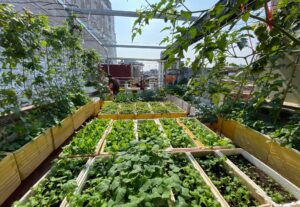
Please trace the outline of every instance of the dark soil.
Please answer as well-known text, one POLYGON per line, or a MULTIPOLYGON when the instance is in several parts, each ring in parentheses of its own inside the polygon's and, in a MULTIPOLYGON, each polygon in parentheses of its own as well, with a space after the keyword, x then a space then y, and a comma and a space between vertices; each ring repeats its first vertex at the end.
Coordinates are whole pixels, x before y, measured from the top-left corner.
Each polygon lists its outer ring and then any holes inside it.
POLYGON ((227 157, 236 165, 249 177, 267 193, 267 195, 271 197, 273 201, 280 204, 283 203, 287 203, 298 200, 295 197, 288 192, 279 184, 273 179, 261 170, 259 169, 251 163, 241 155, 232 155, 227 157))

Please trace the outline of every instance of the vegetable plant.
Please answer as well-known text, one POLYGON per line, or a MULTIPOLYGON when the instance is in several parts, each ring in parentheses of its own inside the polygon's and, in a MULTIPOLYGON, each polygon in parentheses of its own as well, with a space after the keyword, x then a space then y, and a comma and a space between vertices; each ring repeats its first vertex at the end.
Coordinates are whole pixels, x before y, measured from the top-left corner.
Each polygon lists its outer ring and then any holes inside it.
POLYGON ((110 152, 116 152, 125 151, 129 149, 130 145, 129 143, 134 140, 135 140, 134 129, 134 122, 131 120, 117 120, 113 122, 113 127, 111 131, 107 136, 106 138, 106 142, 105 151, 110 152))
POLYGON ((134 114, 135 112, 135 104, 133 103, 120 103, 119 106, 119 114, 134 114))
POLYGON ((186 159, 171 155, 162 151, 158 151, 157 146, 153 146, 145 145, 141 142, 137 142, 129 151, 118 157, 102 158, 97 158, 88 175, 88 179, 81 193, 69 196, 68 199, 71 205, 75 207, 84 206, 90 207, 95 206, 147 206, 151 207, 162 206, 220 206, 213 197, 209 189, 204 183, 200 175, 186 159), (170 200, 172 191, 176 199, 175 204, 170 200))
POLYGON ((59 205, 68 193, 68 192, 72 191, 76 188, 76 184, 75 180, 78 175, 82 169, 87 160, 86 158, 66 159, 60 159, 55 161, 53 166, 50 172, 43 180, 38 186, 32 189, 33 193, 25 203, 16 202, 16 206, 21 207, 28 207, 49 206, 59 206, 59 205))
POLYGON ((241 155, 231 155, 227 157, 236 165, 249 177, 267 193, 267 195, 271 197, 273 201, 279 204, 284 203, 289 203, 297 200, 296 198, 287 191, 279 184, 276 181, 261 170, 259 169, 251 163, 241 155))
POLYGON ((108 120, 94 119, 84 126, 84 128, 77 132, 75 136, 73 138, 69 145, 68 145, 63 149, 63 153, 64 155, 77 154, 91 154, 95 153, 96 146, 108 125, 109 121, 108 120))
POLYGON ((259 205, 258 201, 251 196, 250 192, 241 182, 231 171, 227 171, 224 164, 224 158, 219 158, 212 155, 209 155, 197 158, 196 159, 201 166, 209 177, 230 206, 242 207, 249 206, 257 206, 259 205))
POLYGON ((153 112, 156 113, 169 113, 168 109, 164 106, 160 103, 162 102, 151 102, 150 104, 153 112))
POLYGON ((211 192, 209 187, 205 184, 201 176, 197 170, 193 166, 184 154, 176 154, 172 156, 172 160, 173 160, 176 167, 170 172, 179 177, 180 182, 181 186, 177 188, 174 186, 173 191, 176 201, 176 206, 220 206, 220 205, 213 196, 212 192, 211 192))
POLYGON ((226 138, 222 138, 220 137, 216 134, 204 128, 200 122, 195 118, 182 118, 179 120, 187 126, 187 127, 204 145, 209 146, 226 146, 230 147, 234 146, 232 145, 230 140, 226 138))
POLYGON ((163 103, 168 110, 168 111, 172 113, 177 112, 184 112, 184 110, 180 108, 176 105, 173 103, 169 101, 165 101, 167 102, 163 102, 163 103))
POLYGON ((159 146, 160 149, 162 149, 166 148, 170 146, 170 142, 169 141, 167 138, 163 137, 163 132, 160 131, 159 127, 155 122, 154 120, 139 120, 138 123, 138 139, 141 140, 145 140, 147 143, 148 144, 152 146, 155 145, 159 146))
POLYGON ((148 102, 136 102, 135 109, 136 107, 136 113, 139 114, 150 114, 151 112, 151 111, 148 105, 148 102))
POLYGON ((119 105, 118 103, 110 102, 105 104, 104 104, 103 108, 102 108, 100 113, 103 114, 117 114, 119 109, 119 105))
POLYGON ((175 176, 169 177, 167 173, 167 169, 170 169, 170 157, 167 153, 155 152, 146 147, 141 147, 137 146, 132 148, 126 153, 110 161, 106 161, 100 160, 96 162, 92 169, 88 180, 84 189, 81 193, 74 196, 69 199, 73 207, 80 206, 132 206, 168 206, 168 202, 170 197, 171 187, 180 180, 175 176), (113 161, 113 166, 108 163, 113 161))
POLYGON ((188 135, 187 135, 182 127, 178 125, 176 120, 174 119, 160 119, 160 121, 169 140, 170 140, 172 147, 177 148, 184 148, 195 147, 195 145, 188 135))

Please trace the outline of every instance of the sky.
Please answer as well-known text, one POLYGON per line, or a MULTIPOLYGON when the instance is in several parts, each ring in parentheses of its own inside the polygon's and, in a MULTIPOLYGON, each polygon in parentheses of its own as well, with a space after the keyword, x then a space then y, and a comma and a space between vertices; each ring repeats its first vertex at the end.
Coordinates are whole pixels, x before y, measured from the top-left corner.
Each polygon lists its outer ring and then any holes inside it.
MULTIPOLYGON (((116 34, 117 44, 125 44, 148 45, 158 45, 163 38, 170 34, 167 32, 160 32, 166 25, 163 20, 157 19, 152 20, 149 25, 144 28, 142 35, 135 38, 134 42, 131 41, 132 28, 135 18, 123 17, 115 17, 115 30, 116 34)), ((138 58, 148 58, 159 59, 161 50, 155 49, 147 49, 125 48, 117 48, 117 57, 138 58)), ((146 5, 146 2, 143 0, 110 0, 112 4, 112 10, 135 11, 141 8, 142 5, 146 5)), ((185 5, 191 10, 199 10, 208 9, 212 7, 218 0, 201 0, 203 1, 195 0, 186 0, 185 5)), ((150 70, 148 69, 158 68, 158 64, 154 62, 143 62, 145 66, 144 65, 144 70, 150 70)), ((158 1, 153 0, 149 0, 149 2, 153 3, 158 1)), ((191 57, 192 53, 189 52, 187 57, 191 57)))

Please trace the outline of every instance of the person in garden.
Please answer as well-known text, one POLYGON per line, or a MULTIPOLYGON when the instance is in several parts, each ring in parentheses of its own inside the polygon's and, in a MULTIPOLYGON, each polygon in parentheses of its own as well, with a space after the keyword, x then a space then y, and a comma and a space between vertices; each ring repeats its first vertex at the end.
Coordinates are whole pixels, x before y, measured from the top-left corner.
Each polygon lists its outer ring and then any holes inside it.
POLYGON ((108 85, 108 89, 110 90, 110 94, 113 95, 117 95, 119 92, 119 84, 117 80, 115 79, 110 75, 108 75, 108 80, 109 78, 108 85))

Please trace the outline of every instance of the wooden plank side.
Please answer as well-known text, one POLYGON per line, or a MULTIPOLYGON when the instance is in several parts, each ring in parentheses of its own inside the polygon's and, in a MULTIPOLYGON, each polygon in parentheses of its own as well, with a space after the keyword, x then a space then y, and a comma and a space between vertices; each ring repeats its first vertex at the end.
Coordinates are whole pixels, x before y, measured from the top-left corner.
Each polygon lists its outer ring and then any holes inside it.
POLYGON ((201 148, 205 148, 204 144, 196 138, 196 137, 185 125, 181 122, 180 121, 178 117, 176 120, 178 124, 178 125, 182 127, 186 133, 187 134, 188 134, 193 141, 197 147, 201 148))
POLYGON ((12 153, 8 153, 1 161, 0 159, 0 206, 4 203, 7 198, 14 192, 21 183, 21 180, 19 174, 18 168, 13 154, 12 153))
POLYGON ((47 132, 41 134, 31 141, 19 149, 13 152, 19 171, 21 180, 23 180, 29 176, 50 154, 54 151, 52 138, 50 130, 45 131, 47 132))

